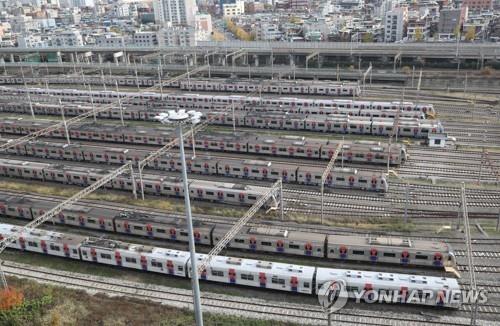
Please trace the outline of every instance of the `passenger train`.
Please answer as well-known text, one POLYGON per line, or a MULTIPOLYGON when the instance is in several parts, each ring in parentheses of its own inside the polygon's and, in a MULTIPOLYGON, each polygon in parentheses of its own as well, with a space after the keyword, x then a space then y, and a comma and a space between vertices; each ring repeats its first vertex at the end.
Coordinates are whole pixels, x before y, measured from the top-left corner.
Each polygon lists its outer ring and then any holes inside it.
MULTIPOLYGON (((60 183, 87 187, 113 171, 70 165, 33 162, 16 160, 0 159, 0 176, 60 183)), ((268 188, 249 185, 208 181, 204 180, 189 180, 189 189, 191 198, 195 200, 202 200, 227 204, 247 205, 251 207, 268 188)), ((144 194, 161 195, 172 197, 184 197, 185 190, 181 178, 143 174, 144 194)), ((141 181, 133 180, 130 174, 124 174, 118 176, 104 185, 105 188, 132 192, 137 189, 141 189, 141 181)))
POLYGON ((386 110, 392 111, 397 109, 408 112, 422 113, 434 117, 436 113, 432 104, 417 104, 410 102, 400 102, 396 101, 390 102, 329 99, 312 99, 289 97, 257 97, 237 95, 189 94, 172 93, 164 94, 152 92, 136 92, 94 91, 70 89, 16 88, 0 86, 0 95, 6 97, 11 96, 14 100, 28 92, 32 98, 44 100, 44 97, 49 96, 69 102, 89 101, 91 100, 95 103, 109 103, 116 102, 119 97, 124 104, 142 105, 163 108, 167 107, 192 108, 203 110, 223 109, 231 107, 240 108, 247 107, 251 110, 255 106, 265 106, 269 108, 284 108, 292 113, 315 114, 332 114, 339 113, 339 109, 377 110, 382 112, 386 110))
MULTIPOLYGON (((266 113, 238 113, 232 114, 228 112, 215 112, 206 114, 206 119, 210 120, 212 124, 256 128, 317 132, 347 134, 357 134, 377 136, 391 136, 395 123, 394 119, 390 118, 352 117, 341 115, 320 115, 322 116, 266 113)), ((416 119, 400 118, 398 124, 397 135, 402 137, 423 138, 427 138, 429 134, 444 133, 444 129, 440 122, 435 120, 420 120, 416 119)))
MULTIPOLYGON (((451 278, 376 272, 326 268, 221 256, 214 256, 200 273, 199 278, 205 281, 311 295, 318 293, 319 288, 328 281, 344 281, 353 294, 354 289, 372 291, 397 291, 401 296, 401 304, 417 304, 447 308, 460 308, 460 287, 456 279, 451 278), (415 291, 423 301, 409 300, 407 296, 415 291), (423 290, 432 292, 432 297, 423 296, 423 290), (444 299, 452 295, 457 300, 453 302, 444 299)), ((4 237, 16 234, 16 239, 9 248, 82 261, 164 274, 172 277, 189 278, 191 274, 189 252, 129 243, 112 240, 41 230, 32 229, 18 234, 19 227, 7 224, 0 224, 0 234, 4 237)), ((201 261, 207 256, 203 254, 197 254, 196 258, 201 261)))
MULTIPOLYGON (((350 118, 355 117, 359 117, 370 118, 372 121, 379 118, 395 119, 398 114, 400 119, 412 119, 425 120, 425 114, 418 112, 412 112, 393 110, 386 110, 382 111, 370 109, 363 110, 355 109, 340 108, 327 115, 342 115, 350 118)), ((32 107, 35 114, 40 115, 61 115, 61 106, 58 104, 54 104, 46 102, 22 102, 18 100, 11 102, 0 102, 0 112, 24 113, 29 114, 32 107)), ((165 108, 157 108, 135 105, 122 106, 124 119, 129 120, 136 120, 155 121, 154 117, 160 112, 164 112, 165 108)), ((267 114, 290 114, 306 116, 317 116, 313 113, 309 114, 301 113, 300 110, 262 106, 249 106, 245 107, 237 107, 233 110, 238 114, 254 113, 267 114)), ((63 108, 65 115, 72 116, 86 113, 92 110, 91 104, 83 99, 79 102, 63 102, 63 108)), ((120 109, 116 107, 110 110, 97 112, 97 117, 107 119, 120 118, 120 109)), ((221 112, 230 113, 229 109, 221 112)))
MULTIPOLYGON (((233 125, 233 116, 235 120, 234 125, 242 127, 321 132, 349 134, 363 134, 377 136, 387 136, 391 134, 394 126, 394 118, 377 118, 373 116, 350 116, 342 114, 320 115, 292 114, 277 112, 251 112, 239 110, 233 114, 229 112, 218 112, 208 113, 204 116, 214 124, 225 125, 233 125)), ((423 120, 412 118, 399 117, 398 128, 398 137, 426 138, 429 133, 443 133, 444 129, 440 122, 435 120, 423 120)), ((95 116, 99 118, 112 119, 137 120, 155 121, 155 115, 163 111, 144 108, 132 107, 126 107, 121 114, 120 109, 116 108, 110 110, 97 112, 95 116)), ((61 106, 45 103, 32 103, 31 107, 28 103, 18 102, 16 103, 0 103, 0 112, 6 112, 30 114, 32 108, 36 115, 55 115, 60 116, 61 106)), ((92 106, 70 104, 63 107, 65 116, 74 116, 92 112, 92 106)))
MULTIPOLYGON (((280 179, 284 182, 316 186, 320 185, 324 167, 310 165, 306 167, 298 164, 283 162, 273 162, 261 160, 252 160, 232 158, 222 158, 199 155, 186 161, 187 173, 192 173, 249 179, 268 180, 276 181, 280 179)), ((148 155, 151 151, 136 149, 101 147, 73 143, 69 144, 37 141, 32 141, 6 150, 10 154, 71 161, 82 161, 94 163, 115 164, 123 164, 128 161, 132 161, 135 166, 148 155)), ((389 188, 384 174, 380 172, 365 171, 349 168, 334 167, 325 180, 325 186, 335 188, 361 189, 365 190, 386 192, 389 188)), ((146 165, 154 169, 180 172, 181 166, 179 155, 170 153, 146 165)))
MULTIPOLYGON (((164 87, 177 88, 185 90, 232 92, 256 92, 276 94, 330 95, 335 96, 360 96, 360 88, 357 83, 349 82, 317 81, 291 81, 281 80, 277 82, 272 80, 254 81, 251 82, 243 80, 211 78, 209 79, 195 79, 191 78, 188 80, 181 80, 168 83, 164 83, 164 87)), ((81 84, 85 81, 86 84, 99 85, 115 86, 117 84, 120 86, 135 86, 150 87, 155 85, 159 82, 157 77, 149 77, 109 76, 85 76, 84 80, 79 76, 72 76, 62 76, 36 77, 28 77, 22 78, 10 76, 0 76, 0 85, 17 84, 21 85, 25 82, 29 84, 43 84, 47 82, 51 84, 81 84)))
MULTIPOLYGON (((260 226, 244 226, 240 232, 228 243, 228 247, 234 249, 271 253, 279 255, 289 255, 311 257, 341 261, 355 261, 376 264, 387 264, 411 267, 435 268, 456 267, 456 260, 452 249, 446 242, 438 241, 369 235, 351 235, 329 234, 260 226)), ((131 210, 97 207, 87 204, 83 205, 78 203, 64 209, 51 221, 58 224, 161 240, 188 243, 186 219, 171 215, 161 216, 131 210)), ((54 207, 56 203, 24 197, 0 194, 0 214, 8 217, 31 220, 40 216, 54 207)), ((213 246, 229 231, 229 225, 195 220, 194 227, 194 238, 197 245, 213 246)))
MULTIPOLYGON (((250 133, 228 133, 200 132, 195 138, 195 145, 196 149, 224 152, 257 154, 261 155, 316 159, 329 160, 341 141, 335 140, 308 139, 298 136, 261 136, 250 133)), ((132 127, 125 127, 112 125, 85 123, 71 125, 69 132, 71 139, 78 140, 137 144, 142 145, 164 145, 173 141, 174 129, 162 127, 154 128, 142 127, 138 126, 132 127)), ((405 146, 401 144, 387 144, 371 141, 344 141, 341 153, 338 157, 339 161, 343 159, 347 162, 358 163, 387 164, 388 158, 391 165, 399 165, 405 162, 408 157, 405 146)), ((20 119, 12 120, 5 119, 0 122, 0 133, 25 135, 41 130, 54 124, 54 122, 40 120, 32 121, 20 119)), ((63 128, 48 133, 47 137, 65 137, 65 132, 63 128)), ((192 146, 192 140, 190 136, 185 141, 186 146, 192 146)))

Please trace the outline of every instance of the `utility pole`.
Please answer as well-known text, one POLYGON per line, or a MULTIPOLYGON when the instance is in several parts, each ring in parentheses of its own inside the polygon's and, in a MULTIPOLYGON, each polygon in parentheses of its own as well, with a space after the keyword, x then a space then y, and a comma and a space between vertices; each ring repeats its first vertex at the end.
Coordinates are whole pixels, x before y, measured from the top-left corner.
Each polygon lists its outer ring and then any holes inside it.
POLYGON ((117 96, 120 111, 120 115, 121 125, 124 126, 123 112, 123 108, 122 106, 120 94, 118 86, 118 82, 116 81, 115 81, 117 96))
POLYGON ((408 214, 409 196, 409 184, 407 181, 405 189, 405 200, 404 217, 404 223, 407 224, 408 222, 408 214))
POLYGON ((70 139, 69 133, 67 125, 65 118, 64 112, 64 108, 60 99, 59 98, 59 103, 62 119, 65 131, 65 133, 68 146, 69 145, 71 144, 70 139))

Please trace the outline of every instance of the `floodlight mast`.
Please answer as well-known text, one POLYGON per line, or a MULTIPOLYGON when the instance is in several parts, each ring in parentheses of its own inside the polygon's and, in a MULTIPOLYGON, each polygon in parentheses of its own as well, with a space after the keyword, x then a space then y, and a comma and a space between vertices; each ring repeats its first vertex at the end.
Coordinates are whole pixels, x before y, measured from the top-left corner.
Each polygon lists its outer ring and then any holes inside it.
MULTIPOLYGON (((190 122, 195 123, 198 121, 199 116, 194 112, 187 113, 183 110, 179 111, 169 111, 169 114, 162 114, 156 118, 163 124, 172 124, 176 126, 178 137, 180 157, 182 168, 182 175, 184 194, 185 207, 187 228, 188 228, 188 234, 191 269, 191 280, 193 295, 193 300, 196 323, 197 326, 203 326, 203 320, 200 295, 197 262, 195 248, 194 234, 190 201, 190 193, 187 175, 187 171, 184 148, 183 139, 182 125, 190 122)), ((193 130, 192 128, 187 134, 191 133, 193 130)))

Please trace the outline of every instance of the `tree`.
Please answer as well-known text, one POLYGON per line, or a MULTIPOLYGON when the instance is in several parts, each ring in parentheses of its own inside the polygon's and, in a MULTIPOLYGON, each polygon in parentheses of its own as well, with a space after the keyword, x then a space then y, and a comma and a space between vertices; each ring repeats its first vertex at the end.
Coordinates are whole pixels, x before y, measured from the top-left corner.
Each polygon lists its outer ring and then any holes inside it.
POLYGON ((373 42, 373 34, 371 33, 364 33, 362 38, 362 42, 364 43, 368 43, 373 42))
POLYGON ((415 30, 415 40, 418 41, 422 41, 424 37, 422 30, 420 27, 417 27, 415 30))
POLYGON ((224 34, 217 31, 215 31, 213 32, 211 37, 213 41, 224 41, 225 39, 225 38, 224 34))
POLYGON ((475 30, 476 29, 472 26, 470 26, 467 31, 465 35, 465 40, 470 41, 474 40, 476 35, 475 30))
POLYGON ((0 293, 0 311, 3 310, 9 310, 13 308, 22 304, 24 297, 22 293, 12 288, 6 288, 8 289, 1 290, 0 293))
POLYGON ((457 40, 460 36, 460 31, 461 27, 460 24, 457 24, 455 28, 453 33, 456 39, 457 37, 457 40))

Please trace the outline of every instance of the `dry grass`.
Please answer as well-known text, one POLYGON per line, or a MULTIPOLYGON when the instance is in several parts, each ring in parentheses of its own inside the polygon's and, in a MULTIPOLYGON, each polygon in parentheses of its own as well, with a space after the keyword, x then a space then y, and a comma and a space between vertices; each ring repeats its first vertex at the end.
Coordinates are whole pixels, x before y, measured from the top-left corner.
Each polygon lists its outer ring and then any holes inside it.
MULTIPOLYGON (((187 310, 168 307, 152 302, 126 297, 110 297, 101 294, 90 295, 80 290, 72 290, 50 285, 42 285, 30 280, 23 280, 8 277, 9 284, 22 291, 27 301, 35 302, 43 298, 51 298, 42 307, 35 306, 36 310, 22 316, 18 314, 3 315, 2 325, 49 325, 53 326, 72 325, 78 326, 97 325, 109 326, 130 325, 164 325, 175 326, 194 325, 193 313, 187 310)), ((232 325, 253 326, 290 325, 285 323, 245 319, 223 315, 217 315, 205 313, 204 318, 205 325, 232 325)))
MULTIPOLYGON (((184 203, 176 199, 171 200, 164 197, 152 198, 148 198, 144 200, 138 199, 134 199, 131 194, 118 194, 101 189, 87 196, 86 199, 97 200, 107 202, 120 203, 130 205, 164 210, 171 212, 184 212, 184 203)), ((19 180, 14 181, 6 180, 0 180, 0 189, 34 193, 42 195, 51 196, 70 197, 79 192, 82 188, 74 186, 54 186, 31 181, 19 180)), ((228 217, 239 217, 244 213, 245 209, 236 207, 232 208, 223 207, 219 205, 212 205, 202 202, 193 202, 192 207, 192 212, 198 214, 206 214, 223 216, 228 217)))

